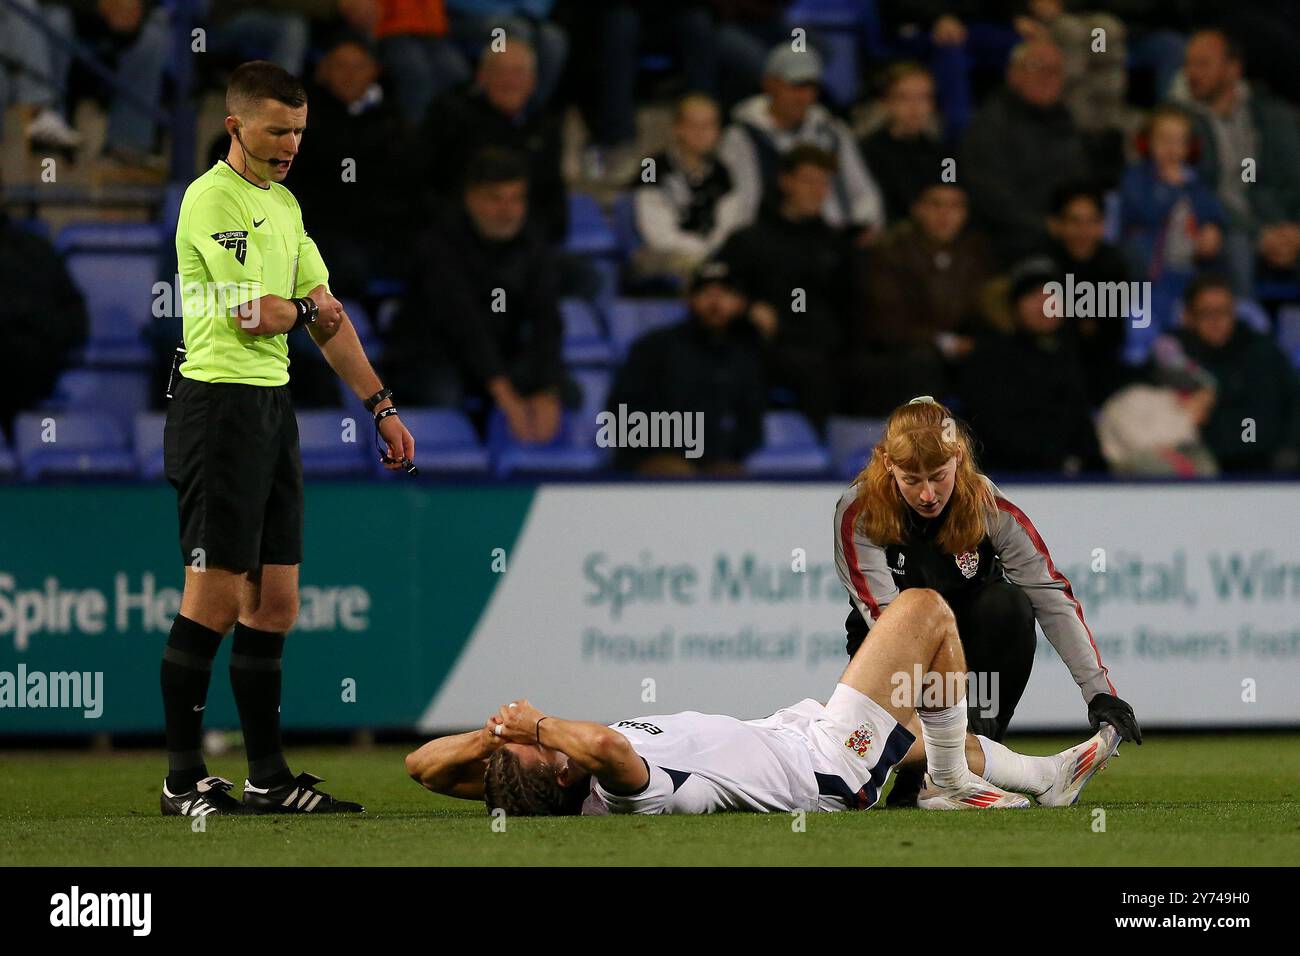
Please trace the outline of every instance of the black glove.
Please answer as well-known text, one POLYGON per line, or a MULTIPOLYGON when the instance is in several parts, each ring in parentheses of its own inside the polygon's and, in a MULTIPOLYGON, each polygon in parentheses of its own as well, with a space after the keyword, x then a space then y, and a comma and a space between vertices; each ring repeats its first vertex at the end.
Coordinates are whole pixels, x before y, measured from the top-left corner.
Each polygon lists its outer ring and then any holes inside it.
POLYGON ((1113 695, 1101 693, 1094 696, 1088 703, 1088 714, 1093 733, 1098 731, 1102 722, 1109 723, 1121 735, 1122 739, 1141 745, 1142 735, 1132 708, 1128 703, 1113 695))

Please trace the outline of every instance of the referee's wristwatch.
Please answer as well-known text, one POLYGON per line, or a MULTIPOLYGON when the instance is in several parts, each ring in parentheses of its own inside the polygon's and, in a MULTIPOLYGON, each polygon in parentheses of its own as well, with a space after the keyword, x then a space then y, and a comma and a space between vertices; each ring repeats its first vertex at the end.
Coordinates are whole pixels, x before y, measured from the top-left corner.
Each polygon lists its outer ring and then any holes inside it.
POLYGON ((299 330, 309 323, 314 323, 318 316, 319 308, 315 300, 307 296, 289 300, 297 310, 297 317, 293 326, 290 330, 291 332, 299 330))
POLYGON ((391 398, 393 394, 391 388, 385 387, 367 399, 364 400, 363 404, 367 411, 373 414, 377 405, 384 401, 391 398))

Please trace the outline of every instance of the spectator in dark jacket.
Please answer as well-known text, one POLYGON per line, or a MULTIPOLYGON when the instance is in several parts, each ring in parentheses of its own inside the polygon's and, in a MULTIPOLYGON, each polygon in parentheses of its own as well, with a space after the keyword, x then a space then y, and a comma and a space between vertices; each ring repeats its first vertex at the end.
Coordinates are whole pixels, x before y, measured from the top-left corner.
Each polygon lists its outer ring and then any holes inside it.
POLYGON ((558 307, 555 256, 546 243, 525 225, 527 210, 526 164, 520 156, 489 148, 473 158, 460 209, 449 212, 426 236, 416 252, 421 269, 392 335, 390 350, 395 392, 418 404, 452 404, 466 396, 476 396, 503 412, 511 433, 520 441, 546 443, 557 434, 563 404, 573 402, 573 388, 566 375, 561 356, 562 325, 558 307))
POLYGON ((393 148, 403 138, 401 118, 378 84, 379 66, 365 44, 356 39, 344 39, 334 45, 318 66, 317 83, 309 90, 310 144, 295 160, 292 185, 302 207, 308 229, 330 265, 330 285, 337 296, 363 296, 368 281, 376 277, 407 277, 409 253, 418 211, 413 209, 403 190, 393 189, 393 184, 411 181, 413 164, 405 150, 393 148))
POLYGON ((692 279, 688 301, 691 313, 684 322, 643 335, 634 345, 612 388, 608 405, 616 413, 626 412, 699 414, 703 430, 698 457, 687 457, 686 450, 619 447, 615 458, 616 466, 645 474, 676 475, 738 473, 745 458, 761 444, 765 403, 762 363, 754 331, 745 318, 746 299, 726 264, 717 260, 704 263, 692 279))
POLYGON ((70 353, 85 342, 88 326, 83 299, 60 258, 47 241, 13 224, 0 209, 0 286, 7 292, 0 300, 0 354, 4 355, 7 370, 0 385, 0 426, 10 432, 15 414, 34 407, 51 394, 58 375, 70 362, 70 353))
POLYGON ((946 394, 953 369, 969 351, 981 326, 980 292, 993 273, 993 265, 981 236, 967 229, 968 211, 965 191, 958 185, 935 180, 912 203, 910 218, 894 227, 869 259, 866 278, 866 308, 851 341, 855 352, 846 371, 843 408, 851 414, 881 415, 916 394, 946 394))
MULTIPOLYGON (((1056 280, 1066 287, 1068 275, 1076 286, 1082 281, 1094 284, 1129 282, 1130 276, 1123 255, 1117 247, 1104 241, 1105 223, 1105 202, 1103 193, 1091 184, 1078 182, 1062 185, 1053 197, 1051 214, 1047 221, 1048 241, 1044 250, 1058 268, 1056 280)), ((1127 380, 1123 358, 1128 316, 1108 316, 1104 317, 1066 317, 1065 322, 1077 337, 1093 406, 1098 406, 1127 380)))
POLYGON ((1300 132, 1293 109, 1245 79, 1241 52, 1236 43, 1220 30, 1200 30, 1189 39, 1186 52, 1187 104, 1196 112, 1202 149, 1197 169, 1202 179, 1216 191, 1227 219, 1227 253, 1233 277, 1241 294, 1252 294, 1255 267, 1277 271, 1294 280, 1300 272, 1300 132))
POLYGON ((991 95, 975 116, 962 147, 958 167, 958 179, 969 191, 977 225, 988 234, 1004 264, 1010 264, 1042 244, 1044 226, 1053 190, 1065 181, 1082 178, 1088 170, 1084 141, 1062 101, 1063 56, 1058 48, 1046 40, 1023 43, 1014 49, 1007 72, 1007 87, 991 95))
POLYGON ((892 223, 904 219, 922 190, 937 179, 946 153, 937 134, 934 80, 929 70, 917 63, 905 61, 892 66, 885 74, 882 103, 886 112, 886 121, 879 129, 865 137, 861 144, 862 156, 878 182, 884 201, 887 220, 892 223))
POLYGON ((855 249, 844 233, 828 225, 821 214, 837 163, 834 156, 816 147, 802 144, 783 156, 778 182, 780 205, 766 207, 756 223, 732 235, 717 256, 726 262, 751 298, 750 317, 766 343, 767 370, 770 383, 793 391, 796 406, 820 428, 833 409, 836 388, 834 376, 828 371, 845 339, 843 332, 852 301, 855 249))
POLYGON ((1053 263, 1041 258, 1026 261, 1013 270, 1009 294, 1016 322, 1012 334, 992 333, 980 339, 963 369, 961 395, 966 413, 983 450, 980 463, 993 472, 1051 472, 1072 474, 1101 467, 1100 451, 1092 422, 1085 373, 1074 338, 1065 327, 1057 310, 1047 308, 1048 294, 1043 287, 1055 277, 1053 263))
POLYGON ((533 115, 527 111, 536 83, 533 50, 523 41, 512 37, 501 51, 486 50, 479 63, 476 87, 468 92, 449 92, 433 100, 425 127, 426 184, 437 198, 454 205, 458 203, 472 157, 486 146, 498 147, 522 153, 528 160, 530 221, 548 241, 563 242, 567 231, 567 199, 561 167, 562 138, 559 118, 551 115, 533 115))
POLYGON ((1232 287, 1226 279, 1209 273, 1192 280, 1184 294, 1183 328, 1174 333, 1185 358, 1214 379, 1214 402, 1200 435, 1224 471, 1297 471, 1300 464, 1300 378, 1276 343, 1268 336, 1248 328, 1236 319, 1232 287))

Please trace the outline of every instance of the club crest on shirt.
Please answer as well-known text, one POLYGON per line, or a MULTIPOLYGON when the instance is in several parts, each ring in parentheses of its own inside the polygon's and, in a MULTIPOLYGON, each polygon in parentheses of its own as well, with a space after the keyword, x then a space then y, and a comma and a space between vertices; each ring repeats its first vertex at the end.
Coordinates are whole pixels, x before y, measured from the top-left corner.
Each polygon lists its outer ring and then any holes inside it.
POLYGON ((979 555, 978 551, 968 551, 955 556, 955 561, 963 576, 968 579, 974 577, 978 570, 979 566, 979 555))
POLYGON ((865 758, 873 740, 872 730, 864 724, 859 726, 845 742, 846 747, 854 752, 860 757, 865 758))

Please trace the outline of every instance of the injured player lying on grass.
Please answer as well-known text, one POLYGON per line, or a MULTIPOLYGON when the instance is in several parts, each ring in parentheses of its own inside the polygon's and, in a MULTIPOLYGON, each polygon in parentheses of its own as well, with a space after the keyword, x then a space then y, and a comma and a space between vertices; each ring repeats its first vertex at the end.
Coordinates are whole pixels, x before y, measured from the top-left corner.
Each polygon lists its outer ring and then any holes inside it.
POLYGON ((756 721, 690 712, 623 720, 611 726, 548 716, 523 699, 504 706, 478 731, 434 739, 406 757, 407 770, 415 780, 436 793, 477 800, 511 815, 831 811, 866 809, 875 804, 896 764, 924 761, 928 769, 918 805, 925 809, 1021 808, 1033 805, 1066 806, 1076 802, 1083 787, 1116 751, 1120 737, 1104 722, 1093 738, 1058 755, 1043 757, 1018 755, 999 743, 967 734, 965 663, 952 612, 937 591, 915 588, 903 591, 882 616, 849 663, 825 706, 810 698, 756 721), (898 675, 913 675, 918 665, 939 693, 898 694, 898 675))

